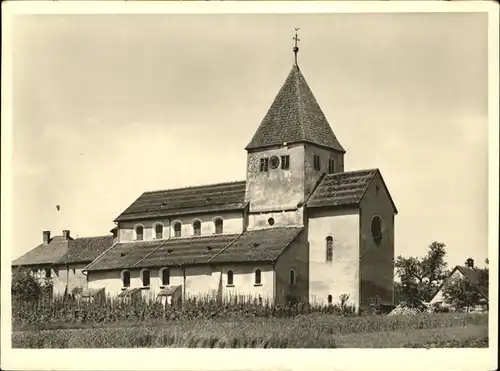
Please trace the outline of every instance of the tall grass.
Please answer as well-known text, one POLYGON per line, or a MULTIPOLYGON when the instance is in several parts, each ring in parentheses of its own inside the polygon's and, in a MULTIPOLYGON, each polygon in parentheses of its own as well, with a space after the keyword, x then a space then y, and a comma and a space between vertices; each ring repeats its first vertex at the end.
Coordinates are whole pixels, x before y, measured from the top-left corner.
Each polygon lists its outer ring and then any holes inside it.
POLYGON ((43 326, 56 323, 73 324, 132 322, 139 322, 155 320, 181 320, 227 318, 272 317, 294 317, 301 314, 318 313, 325 313, 341 315, 354 315, 354 308, 346 305, 339 305, 325 306, 305 304, 299 302, 287 305, 272 305, 269 301, 258 302, 249 297, 233 297, 224 303, 210 297, 191 297, 180 305, 164 305, 151 298, 136 298, 128 301, 124 301, 111 297, 99 298, 91 302, 60 297, 58 298, 46 298, 30 302, 19 300, 13 300, 12 313, 12 320, 14 328, 30 325, 39 325, 43 326))
POLYGON ((174 347, 246 348, 325 348, 348 347, 393 347, 410 346, 414 347, 433 346, 487 346, 487 316, 483 314, 468 316, 460 315, 456 316, 439 314, 405 317, 383 317, 379 316, 353 317, 342 317, 316 313, 307 315, 300 315, 294 318, 269 318, 198 320, 170 321, 159 324, 143 324, 135 327, 106 327, 65 330, 20 331, 13 332, 13 346, 28 348, 47 348, 174 347))

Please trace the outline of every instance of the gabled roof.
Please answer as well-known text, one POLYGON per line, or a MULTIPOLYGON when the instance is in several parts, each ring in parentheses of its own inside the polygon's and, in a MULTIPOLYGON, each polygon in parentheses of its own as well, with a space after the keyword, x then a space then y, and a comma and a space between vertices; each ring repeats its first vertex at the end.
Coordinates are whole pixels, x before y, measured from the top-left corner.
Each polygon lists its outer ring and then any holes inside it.
POLYGON ((452 276, 454 272, 458 270, 472 285, 476 290, 480 294, 486 299, 488 300, 488 288, 481 287, 480 282, 480 273, 477 269, 471 268, 464 266, 456 266, 450 274, 448 278, 452 276))
POLYGON ((307 202, 307 208, 330 206, 336 206, 357 205, 373 179, 377 173, 376 169, 365 170, 337 173, 325 175, 316 188, 307 202))
POLYGON ((249 150, 276 145, 282 146, 284 142, 289 143, 308 142, 342 152, 346 152, 337 139, 298 66, 294 65, 288 76, 252 139, 245 149, 249 150))
POLYGON ((140 268, 153 268, 175 266, 226 263, 274 261, 298 235, 303 228, 290 227, 286 228, 274 228, 246 231, 241 234, 227 234, 173 238, 165 240, 121 243, 115 245, 100 257, 86 267, 85 271, 95 271, 140 268))
POLYGON ((56 265, 72 264, 79 263, 87 263, 92 261, 108 248, 112 246, 113 240, 113 236, 102 236, 78 238, 75 239, 71 238, 67 240, 62 236, 55 236, 50 240, 48 244, 41 244, 17 259, 13 261, 12 266, 56 265))
POLYGON ((436 291, 430 300, 431 302, 445 285, 457 271, 466 279, 470 282, 472 286, 484 299, 488 300, 488 287, 481 287, 480 282, 480 273, 477 269, 473 268, 472 269, 465 266, 461 266, 457 265, 444 280, 441 285, 436 291))
MULTIPOLYGON (((354 206, 359 204, 371 183, 378 173, 382 181, 385 184, 378 169, 362 170, 329 174, 320 179, 319 183, 305 204, 307 208, 329 207, 342 206, 354 206)), ((397 213, 397 209, 387 189, 388 196, 393 206, 395 213, 397 213)))
POLYGON ((67 253, 68 249, 68 240, 62 236, 54 236, 49 242, 48 244, 41 244, 36 247, 12 262, 12 266, 21 266, 44 265, 50 265, 55 263, 67 253))
POLYGON ((105 236, 87 237, 79 238, 69 241, 69 247, 67 253, 59 259, 58 263, 66 264, 91 262, 92 261, 107 249, 113 245, 113 235, 107 235, 105 236))
POLYGON ((222 251, 210 260, 210 263, 251 262, 272 262, 276 260, 286 248, 298 235, 303 229, 303 227, 284 227, 282 228, 270 228, 258 230, 251 230, 247 231, 222 251))
POLYGON ((242 210, 245 206, 245 181, 238 181, 236 182, 231 182, 166 190, 159 191, 145 192, 114 220, 116 222, 130 220, 171 216, 233 210, 242 210))

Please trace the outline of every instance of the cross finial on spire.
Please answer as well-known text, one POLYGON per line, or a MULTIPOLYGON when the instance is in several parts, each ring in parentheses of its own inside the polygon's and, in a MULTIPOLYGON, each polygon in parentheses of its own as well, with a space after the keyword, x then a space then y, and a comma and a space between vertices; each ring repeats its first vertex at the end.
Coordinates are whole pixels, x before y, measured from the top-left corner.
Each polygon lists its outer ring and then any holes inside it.
POLYGON ((299 50, 298 43, 300 40, 298 37, 298 31, 301 29, 299 28, 295 28, 295 35, 293 39, 295 43, 294 44, 293 52, 294 52, 295 65, 297 65, 297 55, 299 50))

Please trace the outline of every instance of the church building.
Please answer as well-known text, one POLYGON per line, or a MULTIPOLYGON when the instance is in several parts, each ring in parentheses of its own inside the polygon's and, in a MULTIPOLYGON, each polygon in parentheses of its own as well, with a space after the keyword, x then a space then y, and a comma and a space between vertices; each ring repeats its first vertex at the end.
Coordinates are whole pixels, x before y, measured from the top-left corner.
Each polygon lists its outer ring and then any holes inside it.
POLYGON ((316 100, 297 63, 298 46, 294 45, 295 61, 285 81, 246 148, 246 180, 143 193, 114 220, 117 226, 107 248, 101 249, 92 261, 81 269, 89 289, 105 289, 107 295, 123 296, 130 292, 140 292, 144 295, 157 295, 169 290, 178 292, 181 299, 211 295, 224 299, 241 296, 278 303, 298 299, 320 304, 336 304, 342 294, 350 295, 347 303, 359 308, 366 308, 375 301, 388 304, 393 304, 394 221, 397 210, 379 169, 344 171, 345 150, 334 133, 316 100))

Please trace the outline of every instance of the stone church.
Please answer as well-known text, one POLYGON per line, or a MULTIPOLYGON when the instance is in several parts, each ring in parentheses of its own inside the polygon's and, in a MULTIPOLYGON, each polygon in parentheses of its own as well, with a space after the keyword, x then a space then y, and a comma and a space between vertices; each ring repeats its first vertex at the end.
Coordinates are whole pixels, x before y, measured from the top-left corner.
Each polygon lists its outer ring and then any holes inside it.
MULTIPOLYGON (((72 239, 67 232, 57 244, 68 242, 54 259, 43 259, 46 269, 62 265, 77 276, 85 276, 83 285, 90 289, 105 289, 107 295, 121 296, 138 291, 144 295, 157 295, 170 290, 183 298, 213 295, 226 299, 236 295, 279 303, 295 298, 319 304, 337 303, 341 294, 349 295, 348 303, 363 309, 375 301, 390 304, 393 300, 394 221, 397 210, 379 169, 344 171, 345 150, 334 133, 317 102, 296 61, 298 48, 294 47, 295 61, 283 85, 247 146, 246 180, 143 193, 115 219, 114 236, 93 237, 99 241, 89 248, 92 239, 72 239), (71 267, 63 259, 70 251, 87 259, 85 264, 71 267)), ((38 249, 37 257, 52 252, 50 240, 13 262, 13 266, 31 266, 29 255, 38 249)), ((67 291, 72 280, 66 277, 59 286, 61 291, 67 291)), ((56 273, 51 273, 54 280, 60 279, 56 273)))

